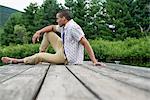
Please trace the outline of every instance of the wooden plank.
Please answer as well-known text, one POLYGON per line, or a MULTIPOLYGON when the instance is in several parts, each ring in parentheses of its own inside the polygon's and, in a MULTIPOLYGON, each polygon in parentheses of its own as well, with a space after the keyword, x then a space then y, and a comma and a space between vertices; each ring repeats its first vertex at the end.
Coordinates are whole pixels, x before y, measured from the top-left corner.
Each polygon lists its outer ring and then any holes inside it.
POLYGON ((36 100, 99 100, 95 98, 94 95, 91 94, 77 79, 68 71, 64 65, 54 65, 52 66, 51 66, 49 70, 43 85, 41 91, 40 91, 38 96, 36 100))
MULTIPOLYGON (((138 88, 142 89, 146 91, 149 91, 150 93, 150 78, 146 78, 138 75, 126 73, 120 72, 120 70, 116 70, 108 69, 112 66, 107 65, 107 66, 104 70, 102 69, 94 69, 93 67, 89 67, 89 64, 84 64, 87 68, 93 70, 106 76, 122 82, 138 88)), ((139 71, 137 72, 140 72, 140 69, 138 69, 139 71)), ((129 67, 126 67, 127 70, 129 67)))
POLYGON ((117 70, 123 72, 132 74, 140 76, 147 78, 150 78, 150 68, 139 67, 135 66, 124 65, 118 64, 107 63, 108 66, 107 67, 111 69, 117 70))
MULTIPOLYGON (((127 73, 136 75, 141 76, 146 78, 150 78, 150 68, 140 67, 136 66, 124 65, 119 64, 107 63, 107 68, 108 68, 119 71, 127 73)), ((92 63, 90 61, 86 61, 83 63, 91 65, 92 67, 92 63)))
POLYGON ((10 70, 15 67, 20 67, 18 66, 24 67, 20 65, 23 65, 21 64, 14 64, 16 65, 12 64, 8 64, 10 65, 6 65, 0 66, 0 73, 3 72, 9 71, 10 70))
POLYGON ((6 65, 0 66, 0 71, 3 70, 7 69, 5 68, 13 67, 15 65, 13 64, 10 64, 6 65))
POLYGON ((27 65, 25 66, 21 64, 15 64, 17 65, 11 64, 10 65, 6 65, 0 68, 0 83, 1 83, 8 80, 8 79, 12 78, 21 73, 24 71, 29 70, 27 69, 34 67, 31 65, 27 65))
POLYGON ((130 86, 126 84, 121 83, 120 81, 117 81, 102 74, 104 72, 100 73, 99 72, 99 70, 103 70, 107 69, 105 68, 99 69, 99 68, 91 66, 88 66, 92 69, 85 68, 85 66, 77 66, 73 65, 75 66, 68 66, 68 67, 82 82, 88 87, 92 90, 98 95, 103 99, 101 100, 134 100, 148 100, 150 97, 149 93, 145 91, 138 89, 134 87, 130 86), (98 70, 98 71, 94 71, 97 70, 98 70))
MULTIPOLYGON (((33 97, 34 99, 36 95, 45 75, 45 74, 47 71, 49 65, 47 64, 43 65, 36 65, 33 67, 27 70, 22 73, 21 73, 14 77, 0 84, 0 100, 33 100, 33 97)), ((26 65, 23 66, 26 67, 26 65)), ((32 64, 31 66, 33 66, 32 64)))

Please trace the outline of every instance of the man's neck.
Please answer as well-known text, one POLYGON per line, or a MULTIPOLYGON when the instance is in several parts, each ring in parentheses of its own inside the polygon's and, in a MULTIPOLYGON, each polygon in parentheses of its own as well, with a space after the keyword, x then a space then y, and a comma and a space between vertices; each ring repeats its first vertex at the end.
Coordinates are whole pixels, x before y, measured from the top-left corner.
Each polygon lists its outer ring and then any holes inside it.
POLYGON ((70 21, 66 20, 64 26, 70 21))

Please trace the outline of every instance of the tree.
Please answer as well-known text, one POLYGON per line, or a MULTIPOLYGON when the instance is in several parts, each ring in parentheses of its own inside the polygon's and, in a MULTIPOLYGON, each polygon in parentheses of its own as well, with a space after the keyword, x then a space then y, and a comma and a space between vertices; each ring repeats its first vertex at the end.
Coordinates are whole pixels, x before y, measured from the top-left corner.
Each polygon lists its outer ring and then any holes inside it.
POLYGON ((42 3, 42 8, 44 12, 43 13, 43 21, 44 25, 55 24, 56 24, 56 15, 60 9, 60 6, 57 2, 57 0, 45 0, 43 4, 42 3))
POLYGON ((142 33, 144 32, 145 34, 143 35, 148 35, 148 32, 150 32, 150 5, 149 0, 136 0, 133 2, 133 6, 134 8, 135 9, 131 10, 131 13, 135 20, 136 24, 142 33))
POLYGON ((140 1, 142 0, 106 0, 106 4, 105 2, 104 7, 106 11, 106 13, 105 20, 107 24, 111 24, 115 26, 115 32, 112 32, 113 36, 113 38, 117 39, 117 40, 121 39, 122 40, 128 37, 134 37, 139 38, 144 36, 144 34, 141 30, 145 29, 147 28, 142 28, 146 26, 148 29, 149 25, 149 19, 147 11, 149 10, 145 9, 146 7, 147 9, 148 0, 140 1), (141 2, 142 3, 137 3, 137 2, 141 2), (144 7, 144 9, 141 8, 144 7))
POLYGON ((35 15, 35 22, 36 28, 37 30, 50 24, 56 24, 56 14, 59 10, 63 8, 62 5, 58 4, 57 1, 58 0, 45 0, 41 7, 38 9, 35 15))
POLYGON ((17 44, 29 43, 27 42, 28 40, 26 38, 26 33, 27 35, 26 30, 26 29, 24 25, 20 26, 22 25, 15 25, 14 28, 15 42, 17 44))
POLYGON ((26 11, 23 13, 23 22, 27 30, 28 31, 32 33, 31 35, 33 35, 33 33, 34 33, 36 29, 35 28, 36 24, 35 26, 35 16, 37 12, 38 8, 37 3, 30 3, 30 4, 27 8, 23 9, 26 11))
POLYGON ((22 13, 18 12, 17 13, 13 13, 6 22, 4 26, 4 31, 1 35, 1 44, 4 45, 9 45, 11 43, 15 43, 15 35, 13 34, 14 30, 14 26, 17 25, 22 25, 22 13))
POLYGON ((98 38, 109 39, 109 40, 112 39, 111 36, 111 31, 107 26, 105 20, 105 15, 106 15, 103 8, 104 8, 103 5, 104 1, 102 0, 91 0, 87 5, 88 9, 87 10, 86 25, 87 23, 86 27, 86 31, 87 33, 85 34, 88 34, 88 38, 93 39, 98 38))
POLYGON ((34 20, 36 27, 35 25, 36 29, 37 30, 38 30, 43 27, 46 26, 43 20, 44 20, 44 8, 42 7, 40 7, 37 11, 35 15, 35 20, 34 18, 35 22, 34 20))
POLYGON ((86 17, 87 13, 87 9, 86 4, 87 6, 87 1, 85 0, 65 0, 65 6, 68 7, 68 8, 72 14, 75 21, 82 27, 86 34, 86 26, 88 22, 87 23, 86 17))
POLYGON ((2 34, 4 34, 4 32, 3 27, 0 27, 0 46, 2 43, 1 44, 2 41, 2 34))

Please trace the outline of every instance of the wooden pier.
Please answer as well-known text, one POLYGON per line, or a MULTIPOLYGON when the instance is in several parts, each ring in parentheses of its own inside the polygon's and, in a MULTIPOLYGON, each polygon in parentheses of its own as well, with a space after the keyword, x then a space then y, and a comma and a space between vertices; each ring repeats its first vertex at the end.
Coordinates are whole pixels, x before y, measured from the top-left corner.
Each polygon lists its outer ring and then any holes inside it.
POLYGON ((40 64, 36 65, 12 64, 6 65, 0 67, 0 100, 150 100, 150 69, 141 67, 130 66, 126 65, 114 64, 110 63, 106 63, 107 67, 103 67, 93 66, 92 63, 87 61, 82 65, 56 65, 45 63, 40 64))

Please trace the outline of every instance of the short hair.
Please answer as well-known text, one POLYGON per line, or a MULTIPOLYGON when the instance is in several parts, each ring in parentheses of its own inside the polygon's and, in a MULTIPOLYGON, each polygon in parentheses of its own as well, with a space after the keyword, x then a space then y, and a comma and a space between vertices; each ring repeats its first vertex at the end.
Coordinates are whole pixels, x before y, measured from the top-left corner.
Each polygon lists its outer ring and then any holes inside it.
POLYGON ((61 16, 61 18, 64 17, 68 20, 71 20, 73 17, 71 13, 68 9, 64 9, 66 10, 62 10, 58 12, 60 18, 61 16))

